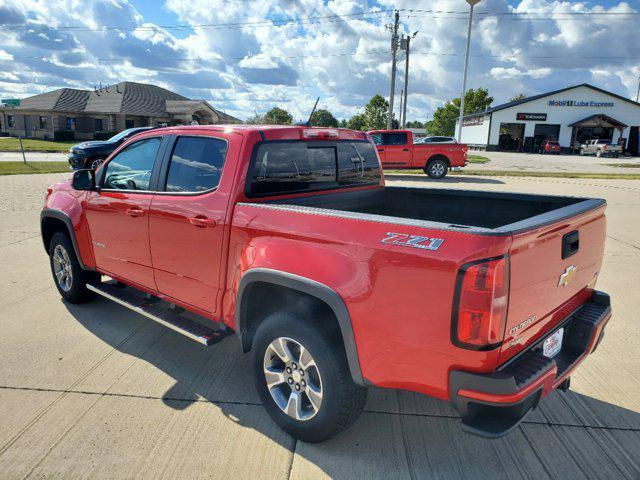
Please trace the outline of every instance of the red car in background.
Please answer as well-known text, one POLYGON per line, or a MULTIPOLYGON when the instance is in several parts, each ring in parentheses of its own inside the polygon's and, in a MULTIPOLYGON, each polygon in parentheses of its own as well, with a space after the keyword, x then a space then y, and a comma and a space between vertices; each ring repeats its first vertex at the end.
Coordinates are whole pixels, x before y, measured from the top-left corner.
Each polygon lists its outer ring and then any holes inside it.
POLYGON ((550 140, 546 140, 541 143, 540 152, 542 154, 560 154, 561 148, 558 141, 550 140))
POLYGON ((414 143, 413 133, 408 130, 376 130, 368 132, 376 145, 383 169, 421 169, 432 178, 443 178, 449 170, 459 170, 467 165, 467 145, 456 143, 414 143))

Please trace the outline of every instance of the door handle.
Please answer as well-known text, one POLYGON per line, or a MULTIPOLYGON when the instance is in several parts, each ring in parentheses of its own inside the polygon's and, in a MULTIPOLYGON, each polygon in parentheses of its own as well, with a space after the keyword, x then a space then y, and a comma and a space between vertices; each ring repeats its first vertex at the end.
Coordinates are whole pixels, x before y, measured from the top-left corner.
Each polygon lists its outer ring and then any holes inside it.
POLYGON ((377 148, 378 152, 384 152, 384 148, 378 148, 378 150, 377 148))
POLYGON ((404 152, 409 152, 410 150, 408 148, 404 148, 403 151, 404 152))
POLYGON ((212 227, 216 225, 216 221, 213 219, 206 218, 206 217, 197 216, 195 217, 191 217, 187 220, 193 225, 201 228, 212 227))
POLYGON ((126 213, 132 217, 138 217, 143 216, 145 212, 141 209, 137 207, 132 207, 134 208, 128 208, 126 211, 126 213))

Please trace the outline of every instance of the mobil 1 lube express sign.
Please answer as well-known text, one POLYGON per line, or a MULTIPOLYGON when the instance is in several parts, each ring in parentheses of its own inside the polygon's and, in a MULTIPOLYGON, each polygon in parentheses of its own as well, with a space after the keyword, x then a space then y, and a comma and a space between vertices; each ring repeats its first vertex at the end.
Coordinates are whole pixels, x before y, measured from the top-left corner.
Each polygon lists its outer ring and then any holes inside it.
POLYGON ((614 107, 614 102, 599 101, 587 100, 549 100, 548 105, 550 107, 596 107, 594 108, 603 107, 614 107))

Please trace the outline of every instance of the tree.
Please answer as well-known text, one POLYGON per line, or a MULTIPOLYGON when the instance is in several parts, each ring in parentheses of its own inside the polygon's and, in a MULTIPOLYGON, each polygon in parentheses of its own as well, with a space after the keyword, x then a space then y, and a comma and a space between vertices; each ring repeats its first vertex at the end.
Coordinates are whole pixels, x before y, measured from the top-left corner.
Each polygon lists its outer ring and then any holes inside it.
POLYGON ((347 124, 347 128, 354 130, 365 131, 367 130, 366 122, 366 118, 364 114, 356 114, 348 120, 347 124))
POLYGON ((378 130, 386 128, 387 120, 387 114, 389 106, 388 102, 380 95, 374 95, 366 105, 364 114, 366 129, 369 130, 378 130))
POLYGON ((339 126, 341 128, 348 128, 348 123, 346 119, 342 119, 341 121, 340 119, 339 126))
MULTIPOLYGON (((460 98, 456 98, 446 102, 444 106, 438 108, 434 113, 433 120, 427 122, 426 127, 427 132, 432 135, 450 136, 454 136, 455 132, 455 125, 460 113, 460 98)), ((465 97, 465 106, 464 115, 485 111, 493 102, 493 97, 490 97, 487 89, 481 88, 476 90, 471 89, 466 92, 465 97)))
POLYGON ((406 123, 406 127, 409 128, 414 128, 419 129, 424 128, 425 125, 422 122, 418 121, 410 121, 406 123))
POLYGON ((247 124, 264 124, 265 122, 264 117, 256 113, 256 114, 246 119, 245 122, 247 124))
POLYGON ((528 96, 523 93, 519 93, 515 95, 508 101, 511 102, 522 100, 528 98, 526 97, 528 96))
POLYGON ((325 109, 317 109, 311 117, 311 126, 330 127, 338 127, 339 123, 332 113, 325 109))
POLYGON ((291 125, 293 118, 291 114, 287 111, 278 107, 274 107, 264 115, 264 124, 285 125, 291 125))

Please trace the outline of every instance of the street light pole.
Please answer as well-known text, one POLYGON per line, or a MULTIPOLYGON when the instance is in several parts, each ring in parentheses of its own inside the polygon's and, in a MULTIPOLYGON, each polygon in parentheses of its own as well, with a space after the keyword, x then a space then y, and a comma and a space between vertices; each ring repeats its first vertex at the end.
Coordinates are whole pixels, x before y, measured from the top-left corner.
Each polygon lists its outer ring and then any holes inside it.
POLYGON ((415 37, 419 32, 415 31, 412 36, 402 37, 401 47, 405 50, 406 57, 405 61, 404 84, 404 99, 402 107, 401 122, 401 128, 405 128, 406 122, 407 99, 408 95, 408 85, 409 65, 410 43, 411 39, 415 37))
POLYGON ((391 43, 392 55, 392 65, 391 80, 389 104, 388 108, 387 129, 388 130, 392 129, 393 106, 394 102, 396 69, 396 59, 398 44, 399 11, 395 9, 394 18, 394 24, 390 27, 392 31, 391 43))
POLYGON ((463 74, 463 80, 460 107, 460 111, 457 138, 458 142, 461 143, 461 135, 464 110, 466 87, 468 64, 470 45, 470 41, 472 25, 473 12, 474 6, 480 2, 480 0, 466 0, 470 7, 468 23, 467 39, 466 41, 465 58, 463 74))
POLYGON ((636 103, 638 103, 640 99, 640 77, 639 75, 638 82, 638 89, 636 99, 636 103))

